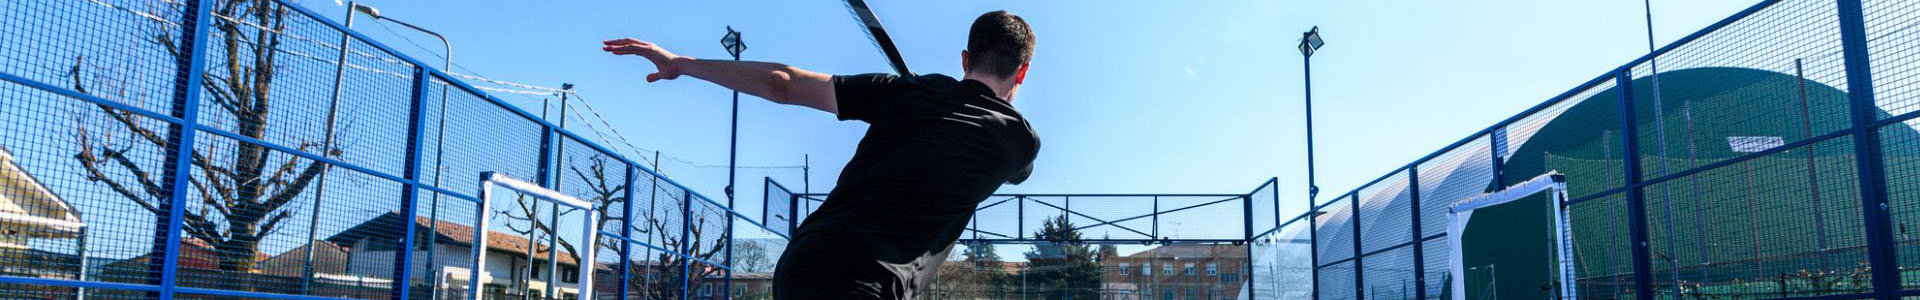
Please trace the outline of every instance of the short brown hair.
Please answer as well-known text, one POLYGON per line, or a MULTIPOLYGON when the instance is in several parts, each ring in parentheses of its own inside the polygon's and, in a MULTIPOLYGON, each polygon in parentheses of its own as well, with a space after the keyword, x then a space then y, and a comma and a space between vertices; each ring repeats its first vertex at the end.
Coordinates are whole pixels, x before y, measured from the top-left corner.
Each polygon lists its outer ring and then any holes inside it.
POLYGON ((1031 58, 1036 40, 1034 35, 1028 24, 1020 16, 1004 11, 994 11, 980 15, 972 25, 968 41, 969 62, 964 68, 970 72, 976 71, 1003 77, 1012 77, 1021 65, 1027 63, 1031 58))

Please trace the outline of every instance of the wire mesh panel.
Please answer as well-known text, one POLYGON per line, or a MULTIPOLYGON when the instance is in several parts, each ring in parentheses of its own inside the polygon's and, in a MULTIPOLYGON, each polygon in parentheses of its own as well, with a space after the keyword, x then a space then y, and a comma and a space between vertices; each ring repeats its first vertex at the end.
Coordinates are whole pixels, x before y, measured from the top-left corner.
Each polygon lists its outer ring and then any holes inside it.
POLYGON ((330 170, 328 165, 238 140, 208 135, 200 137, 193 153, 206 161, 193 167, 184 232, 179 280, 182 286, 227 290, 356 298, 382 298, 390 296, 393 260, 390 251, 384 260, 355 252, 377 249, 397 249, 396 241, 404 232, 402 226, 378 221, 395 210, 382 210, 401 204, 401 185, 358 172, 341 169, 330 170))
POLYGON ((585 142, 569 138, 561 138, 559 163, 554 172, 558 184, 556 189, 564 194, 595 204, 601 224, 595 224, 595 230, 616 234, 623 234, 627 219, 628 193, 632 187, 627 164, 619 160, 615 154, 603 152, 590 147, 585 142))
POLYGON ((1624 154, 1625 139, 1620 128, 1621 94, 1609 78, 1561 99, 1556 103, 1503 127, 1508 145, 1503 147, 1501 171, 1504 181, 1500 186, 1510 186, 1552 171, 1565 175, 1569 197, 1578 198, 1624 186, 1625 159, 1624 154))
POLYGON ((1364 299, 1389 300, 1401 300, 1418 299, 1417 291, 1421 288, 1415 279, 1421 272, 1413 266, 1416 255, 1410 246, 1367 255, 1361 261, 1362 286, 1364 299))
POLYGON ((1421 205, 1420 212, 1422 221, 1420 225, 1423 238, 1444 234, 1446 226, 1446 215, 1451 204, 1488 191, 1494 187, 1493 160, 1490 137, 1480 136, 1444 153, 1438 155, 1417 165, 1421 205))
POLYGON ((1449 297, 1451 289, 1450 285, 1452 281, 1448 258, 1452 252, 1445 238, 1435 238, 1422 241, 1421 255, 1423 268, 1420 272, 1425 284, 1422 288, 1425 290, 1426 299, 1459 299, 1459 297, 1449 297))
MULTIPOLYGON (((980 204, 968 226, 968 232, 962 234, 963 238, 976 239, 1016 239, 1022 237, 1019 231, 1019 207, 1023 199, 1013 196, 995 196, 987 199, 980 204)), ((799 203, 817 203, 811 199, 799 199, 799 203)))
POLYGON ((689 217, 691 221, 687 230, 690 243, 685 253, 716 267, 727 267, 731 264, 725 251, 728 244, 727 240, 730 234, 728 224, 732 218, 722 205, 713 202, 709 200, 696 198, 689 217))
MULTIPOLYGON (((1285 218, 1289 218, 1299 213, 1282 215, 1279 209, 1277 179, 1269 181, 1257 188, 1249 194, 1248 199, 1251 211, 1246 212, 1252 221, 1253 234, 1258 235, 1277 228, 1280 222, 1284 222, 1285 218)), ((1302 206, 1288 210, 1293 212, 1306 208, 1302 206)))
MULTIPOLYGON (((1889 214, 1896 244, 1897 259, 1904 274, 1920 265, 1920 237, 1914 232, 1920 224, 1920 134, 1915 128, 1905 124, 1896 123, 1877 129, 1877 135, 1881 140, 1886 178, 1885 182, 1888 195, 1889 214)), ((1920 286, 1920 282, 1902 279, 1902 286, 1908 288, 1920 286)))
POLYGON ((622 251, 631 245, 623 241, 610 237, 604 236, 599 238, 601 246, 593 256, 594 260, 594 270, 592 286, 592 299, 605 300, 614 300, 625 299, 620 293, 623 284, 624 286, 622 263, 625 259, 622 251))
POLYGON ((10 207, 0 209, 0 228, 9 233, 0 236, 0 265, 10 266, 5 273, 13 276, 138 284, 148 284, 159 278, 153 258, 163 240, 158 238, 165 228, 160 220, 166 212, 157 209, 170 203, 171 188, 152 183, 162 180, 166 149, 177 145, 166 135, 168 123, 9 83, 0 83, 0 125, 0 196, 10 207))
POLYGON ((1849 121, 1845 74, 1835 1, 1782 1, 1657 57, 1643 68, 1635 66, 1633 85, 1639 145, 1645 179, 1658 177, 1753 152, 1757 152, 1847 128, 1849 121))
POLYGON ((103 0, 99 1, 10 1, 0 4, 0 72, 70 89, 150 111, 170 112, 173 93, 176 87, 177 67, 184 55, 174 50, 186 28, 182 27, 183 6, 173 2, 134 0, 103 0))
MULTIPOLYGON (((443 119, 426 128, 432 130, 435 147, 432 159, 437 162, 433 180, 441 187, 458 191, 470 189, 480 183, 477 174, 484 172, 498 172, 514 178, 539 178, 544 128, 540 124, 505 109, 480 94, 448 86, 443 112, 436 115, 443 119)), ((434 80, 446 80, 437 76, 434 80)), ((431 110, 441 110, 437 106, 431 110)))
POLYGON ((1316 227, 1313 240, 1320 264, 1325 265, 1337 261, 1350 258, 1355 256, 1353 213, 1351 205, 1348 201, 1352 201, 1350 197, 1343 196, 1334 200, 1323 206, 1313 214, 1315 219, 1314 223, 1316 227))
POLYGON ((1737 163, 1647 186, 1647 216, 1657 292, 1674 297, 1762 298, 1859 293, 1869 291, 1871 276, 1866 261, 1866 237, 1862 225, 1851 139, 1839 138, 1737 163), (1812 152, 1811 163, 1805 152, 1812 152), (1810 171, 1809 164, 1819 168, 1810 171))
POLYGON ((1314 266, 1312 264, 1312 238, 1308 230, 1309 222, 1303 216, 1295 218, 1293 222, 1265 236, 1256 238, 1251 245, 1253 251, 1251 283, 1254 294, 1251 299, 1312 299, 1314 266))
MULTIPOLYGON (((306 152, 331 154, 333 149, 326 149, 327 122, 336 84, 336 69, 341 33, 311 18, 298 14, 274 13, 287 8, 277 1, 225 1, 217 4, 209 33, 202 100, 199 104, 199 123, 212 128, 306 152)), ((393 160, 380 171, 396 174, 398 160, 393 160)), ((399 88, 410 88, 412 84, 408 78, 394 80, 399 88)), ((380 151, 371 149, 353 149, 357 151, 380 151)), ((406 101, 404 93, 397 101, 406 101)))
POLYGON ((1353 261, 1347 261, 1319 268, 1315 274, 1318 293, 1317 299, 1324 300, 1350 300, 1359 299, 1356 294, 1356 277, 1353 261))
POLYGON ((1153 225, 1151 216, 1153 196, 1076 196, 1071 198, 1072 210, 1068 212, 1070 220, 1076 229, 1080 230, 1086 239, 1121 239, 1132 240, 1153 239, 1153 225))
POLYGON ((1177 197, 1159 196, 1158 235, 1163 238, 1178 239, 1245 240, 1245 221, 1243 196, 1181 196, 1177 197))
MULTIPOLYGON (((734 268, 731 279, 731 284, 737 293, 734 297, 742 299, 771 299, 772 277, 775 268, 789 241, 770 228, 759 227, 745 218, 734 218, 735 236, 730 241, 730 248, 732 252, 734 268)), ((966 253, 956 249, 956 253, 966 253)))
POLYGON ((1874 87, 1875 103, 1877 107, 1895 115, 1913 112, 1920 109, 1920 46, 1920 13, 1920 3, 1896 0, 1863 0, 1868 50, 1874 87))
POLYGON ((631 232, 631 239, 657 247, 678 250, 684 233, 685 205, 689 195, 684 190, 673 186, 662 178, 650 173, 636 172, 633 182, 635 189, 633 194, 632 221, 628 222, 631 232))
POLYGON ((1022 231, 1015 232, 1015 237, 1039 240, 1046 240, 1050 239, 1061 240, 1067 238, 1062 236, 1041 236, 1050 227, 1079 227, 1071 224, 1072 220, 1067 218, 1069 196, 1024 196, 1020 214, 1020 223, 1022 231), (1068 223, 1062 224, 1050 224, 1063 221, 1068 223))
MULTIPOLYGON (((1412 241, 1412 215, 1413 211, 1411 193, 1408 187, 1409 183, 1406 172, 1397 172, 1374 184, 1361 188, 1358 195, 1360 221, 1357 226, 1361 234, 1360 252, 1368 253, 1391 247, 1404 245, 1412 241)), ((1407 264, 1411 267, 1411 259, 1407 264)))
MULTIPOLYGON (((474 281, 469 272, 473 266, 470 257, 474 244, 473 226, 478 220, 478 204, 469 199, 439 193, 423 192, 416 203, 415 215, 411 216, 416 243, 409 247, 414 254, 413 272, 410 276, 409 291, 411 299, 454 299, 466 295, 474 281)), ((388 221, 395 224, 404 224, 407 219, 388 221)))
POLYGON ((1575 282, 1579 299, 1634 299, 1635 277, 1633 268, 1631 234, 1629 225, 1631 221, 1627 204, 1628 198, 1624 192, 1600 197, 1574 204, 1568 207, 1568 221, 1570 237, 1564 241, 1572 242, 1575 282))

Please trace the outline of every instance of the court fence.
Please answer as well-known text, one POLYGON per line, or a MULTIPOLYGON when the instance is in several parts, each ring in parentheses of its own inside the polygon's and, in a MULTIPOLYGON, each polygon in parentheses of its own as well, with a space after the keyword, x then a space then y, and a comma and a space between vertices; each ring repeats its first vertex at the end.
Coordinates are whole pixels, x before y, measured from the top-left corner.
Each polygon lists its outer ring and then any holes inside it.
MULTIPOLYGON (((693 191, 640 163, 495 98, 473 86, 285 0, 91 0, 0 2, 0 178, 0 299, 457 299, 476 288, 485 299, 767 299, 779 251, 824 195, 794 193, 768 180, 764 213, 750 217, 693 191), (476 198, 481 172, 499 172, 596 204, 597 224, 567 222, 583 212, 516 197, 476 198), (463 254, 484 247, 486 267, 473 279, 463 254), (582 267, 597 273, 587 292, 573 275, 582 267), (574 239, 580 230, 600 233, 591 246, 574 239), (474 245, 476 231, 492 242, 474 245)), ((971 267, 943 277, 940 298, 1375 299, 1548 298, 1554 284, 1572 284, 1581 299, 1895 299, 1920 296, 1920 240, 1908 229, 1919 217, 1920 168, 1920 2, 1905 0, 1772 0, 1762 2, 1596 78, 1329 201, 1284 202, 1272 180, 1247 194, 1192 195, 1048 194, 999 195, 981 204, 958 249, 971 267), (1546 281, 1547 251, 1527 251, 1527 245, 1551 246, 1539 209, 1487 210, 1462 238, 1465 278, 1448 278, 1447 204, 1548 172, 1567 175, 1575 283, 1546 281), (995 246, 1031 247, 1025 265, 1001 261, 995 246), (1472 283, 1468 295, 1450 295, 1453 282, 1472 283)))
MULTIPOLYGON (((1920 237, 1912 233, 1920 217, 1920 104, 1920 2, 1901 0, 1766 0, 1617 68, 1353 190, 1307 205, 1284 208, 1281 225, 1254 238, 1253 299, 1551 299, 1562 283, 1578 291, 1564 299, 1898 299, 1920 296, 1920 237), (1550 172, 1566 175, 1571 200, 1561 204, 1538 201, 1493 211, 1479 209, 1457 248, 1446 244, 1448 205, 1550 172), (1567 205, 1575 283, 1554 282, 1551 225, 1546 205, 1567 205), (1448 269, 1461 263, 1467 278, 1450 278, 1448 269), (1467 285, 1466 295, 1452 295, 1453 284, 1467 285), (1463 251, 1461 261, 1449 261, 1449 251, 1463 251)), ((1637 21, 1620 23, 1624 28, 1643 28, 1637 21)))
POLYGON ((695 192, 642 164, 505 102, 288 0, 87 0, 0 2, 0 177, 0 299, 463 299, 475 288, 482 299, 694 299, 767 298, 766 277, 735 275, 770 272, 768 253, 782 249, 777 234, 735 239, 734 233, 765 233, 757 221, 695 192), (593 203, 594 225, 576 221, 587 211, 510 194, 478 199, 481 172, 495 172, 593 203), (471 270, 473 248, 484 249, 484 270, 471 270), (585 268, 596 274, 590 285, 573 275, 585 268), (579 240, 590 232, 599 234, 592 242, 579 240))

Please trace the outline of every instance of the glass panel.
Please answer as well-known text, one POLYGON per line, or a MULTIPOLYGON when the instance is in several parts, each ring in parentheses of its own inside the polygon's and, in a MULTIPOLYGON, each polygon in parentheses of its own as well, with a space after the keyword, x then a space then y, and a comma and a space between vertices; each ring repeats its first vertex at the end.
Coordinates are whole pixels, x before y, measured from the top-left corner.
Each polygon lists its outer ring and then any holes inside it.
POLYGON ((1308 222, 1302 218, 1281 228, 1268 236, 1256 239, 1252 246, 1254 255, 1252 262, 1254 271, 1251 277, 1254 292, 1253 299, 1311 299, 1313 291, 1312 238, 1308 233, 1308 222))

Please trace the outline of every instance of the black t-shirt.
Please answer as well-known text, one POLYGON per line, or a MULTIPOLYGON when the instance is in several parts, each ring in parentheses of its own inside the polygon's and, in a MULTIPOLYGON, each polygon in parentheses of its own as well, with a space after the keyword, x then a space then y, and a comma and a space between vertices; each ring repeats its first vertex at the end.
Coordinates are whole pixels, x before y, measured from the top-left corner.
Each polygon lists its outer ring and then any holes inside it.
POLYGON ((1040 143, 1037 136, 1020 113, 981 82, 970 80, 961 81, 938 73, 907 78, 883 73, 833 77, 840 120, 861 120, 871 124, 850 162, 846 166, 826 201, 802 223, 799 234, 824 231, 882 238, 904 247, 870 254, 889 260, 941 251, 960 236, 978 204, 1005 183, 1019 184, 1029 176, 1040 143))

